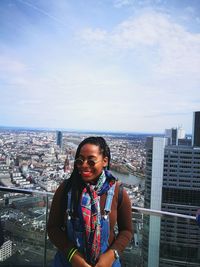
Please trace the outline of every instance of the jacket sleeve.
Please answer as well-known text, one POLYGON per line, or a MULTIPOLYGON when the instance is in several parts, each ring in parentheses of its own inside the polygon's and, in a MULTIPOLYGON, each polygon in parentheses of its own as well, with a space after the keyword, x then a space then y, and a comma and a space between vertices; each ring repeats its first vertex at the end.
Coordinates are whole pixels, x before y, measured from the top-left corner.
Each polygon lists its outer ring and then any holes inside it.
POLYGON ((119 207, 117 207, 117 220, 118 230, 118 234, 115 240, 111 246, 110 248, 112 249, 116 249, 120 255, 126 247, 130 242, 132 238, 133 234, 132 218, 131 203, 128 195, 125 189, 123 187, 123 194, 122 201, 119 207))
POLYGON ((75 246, 67 237, 67 233, 66 228, 64 224, 64 215, 65 217, 64 211, 65 203, 63 203, 63 199, 64 189, 65 187, 63 182, 58 188, 55 193, 52 201, 47 228, 49 238, 54 245, 60 250, 66 253, 67 254, 70 249, 75 246))

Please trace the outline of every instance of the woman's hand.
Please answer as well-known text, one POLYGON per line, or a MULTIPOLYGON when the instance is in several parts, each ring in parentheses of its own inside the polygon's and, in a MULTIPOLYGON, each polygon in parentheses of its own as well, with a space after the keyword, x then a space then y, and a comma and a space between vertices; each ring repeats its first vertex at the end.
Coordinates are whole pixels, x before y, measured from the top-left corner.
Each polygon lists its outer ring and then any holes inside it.
POLYGON ((81 253, 77 251, 73 256, 71 262, 72 267, 92 267, 92 266, 88 264, 81 253))
POLYGON ((114 254, 113 250, 109 249, 108 251, 103 254, 101 254, 97 263, 96 263, 95 267, 111 267, 113 263, 115 260, 114 254))

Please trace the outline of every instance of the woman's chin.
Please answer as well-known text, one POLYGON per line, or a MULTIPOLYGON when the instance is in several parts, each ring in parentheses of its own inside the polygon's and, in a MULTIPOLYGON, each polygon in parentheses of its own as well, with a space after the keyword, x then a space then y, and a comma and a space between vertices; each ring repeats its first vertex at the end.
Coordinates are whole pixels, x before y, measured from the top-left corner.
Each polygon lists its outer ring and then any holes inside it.
POLYGON ((96 181, 97 179, 97 177, 93 175, 82 175, 81 173, 81 176, 84 182, 88 183, 91 182, 91 183, 96 181))

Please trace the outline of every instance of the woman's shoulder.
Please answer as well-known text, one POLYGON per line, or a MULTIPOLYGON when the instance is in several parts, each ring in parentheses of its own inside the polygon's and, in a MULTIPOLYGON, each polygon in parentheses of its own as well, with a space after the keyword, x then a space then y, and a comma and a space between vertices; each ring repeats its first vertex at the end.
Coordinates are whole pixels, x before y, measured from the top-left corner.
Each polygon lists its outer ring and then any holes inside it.
POLYGON ((123 188, 123 184, 119 181, 117 180, 115 184, 115 191, 114 196, 116 203, 117 201, 117 203, 118 208, 121 204, 123 199, 123 190, 124 192, 123 188))
POLYGON ((56 190, 55 193, 57 195, 63 194, 66 189, 67 189, 69 183, 67 178, 66 180, 62 181, 61 183, 56 190))

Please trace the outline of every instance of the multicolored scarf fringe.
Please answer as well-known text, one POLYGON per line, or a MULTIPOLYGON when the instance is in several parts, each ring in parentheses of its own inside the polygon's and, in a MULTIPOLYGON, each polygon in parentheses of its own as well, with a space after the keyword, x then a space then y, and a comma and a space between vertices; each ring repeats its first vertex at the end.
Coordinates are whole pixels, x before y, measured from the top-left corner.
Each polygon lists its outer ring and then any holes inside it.
POLYGON ((103 171, 96 185, 86 184, 86 187, 83 189, 81 199, 81 208, 83 220, 85 226, 86 244, 86 254, 88 262, 92 264, 96 263, 100 254, 100 250, 101 246, 100 242, 101 240, 101 223, 100 200, 100 196, 104 193, 108 191, 111 186, 115 183, 115 178, 107 171, 103 171))

